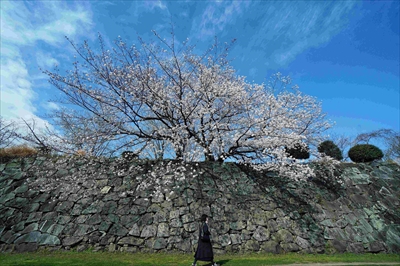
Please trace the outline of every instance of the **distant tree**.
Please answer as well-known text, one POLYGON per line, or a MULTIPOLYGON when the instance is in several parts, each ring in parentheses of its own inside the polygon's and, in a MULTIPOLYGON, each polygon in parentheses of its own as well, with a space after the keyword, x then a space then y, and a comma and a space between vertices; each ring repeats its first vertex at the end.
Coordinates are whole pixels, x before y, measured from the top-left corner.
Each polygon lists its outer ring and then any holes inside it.
POLYGON ((354 142, 354 138, 351 137, 343 134, 342 135, 336 134, 330 134, 331 138, 334 143, 340 150, 343 157, 343 161, 349 160, 348 154, 348 150, 353 146, 357 144, 355 143, 354 142))
POLYGON ((339 161, 343 159, 342 153, 338 146, 332 141, 328 140, 325 141, 319 144, 318 149, 319 152, 331 157, 339 161))
POLYGON ((400 164, 400 133, 398 132, 391 137, 386 140, 388 145, 388 148, 385 153, 385 158, 393 160, 400 164))
POLYGON ((18 123, 19 131, 15 133, 17 139, 30 145, 35 147, 40 153, 49 153, 53 150, 54 151, 59 151, 56 146, 51 144, 51 139, 49 136, 50 131, 47 126, 45 129, 38 130, 36 127, 37 122, 33 118, 28 121, 22 118, 21 119, 21 123, 18 123))
POLYGON ((385 138, 388 136, 393 134, 393 130, 389 129, 381 129, 377 130, 365 133, 358 134, 354 141, 356 143, 362 143, 369 144, 370 140, 373 139, 385 138))
MULTIPOLYGON (((64 152, 73 154, 77 150, 85 151, 85 154, 92 156, 111 156, 117 152, 131 147, 128 142, 124 142, 124 134, 115 134, 115 132, 119 130, 102 119, 84 110, 79 112, 74 110, 68 110, 63 108, 54 112, 52 117, 54 122, 53 124, 59 129, 59 133, 53 133, 53 135, 57 137, 59 146, 64 152)), ((145 140, 141 143, 144 144, 145 140)))
POLYGON ((71 42, 81 60, 74 63, 73 69, 65 75, 61 75, 57 69, 53 72, 44 71, 49 77, 52 84, 63 93, 65 102, 74 105, 77 111, 73 116, 78 122, 93 119, 103 126, 91 132, 93 137, 110 139, 121 138, 122 143, 140 149, 152 142, 162 141, 172 148, 176 158, 186 160, 204 160, 213 161, 231 159, 247 162, 262 163, 272 169, 281 169, 288 159, 284 147, 290 147, 301 141, 314 142, 320 139, 320 134, 331 126, 326 121, 320 104, 315 98, 302 94, 297 87, 287 88, 291 81, 289 77, 276 74, 268 86, 248 83, 245 78, 237 75, 227 59, 228 44, 222 47, 216 42, 202 55, 193 54, 193 47, 186 42, 178 49, 173 34, 171 42, 167 42, 154 32, 159 44, 147 43, 140 39, 141 47, 132 46, 128 47, 120 38, 116 42, 116 47, 110 51, 106 49, 103 39, 99 36, 100 52, 94 52, 86 41, 80 48, 71 42))
POLYGON ((0 116, 0 148, 6 148, 10 146, 16 138, 16 127, 15 122, 9 121, 0 116))

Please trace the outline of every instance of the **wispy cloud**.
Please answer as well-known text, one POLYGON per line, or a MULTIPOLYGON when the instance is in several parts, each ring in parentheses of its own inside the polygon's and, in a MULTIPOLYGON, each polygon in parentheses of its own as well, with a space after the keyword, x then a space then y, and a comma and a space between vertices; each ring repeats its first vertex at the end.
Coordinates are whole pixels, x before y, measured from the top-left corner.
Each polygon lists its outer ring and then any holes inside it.
MULTIPOLYGON (((251 1, 223 1, 219 2, 210 2, 206 5, 201 14, 192 21, 191 39, 195 39, 208 42, 214 36, 222 37, 237 38, 237 43, 232 52, 237 51, 236 59, 251 60, 254 65, 264 65, 267 69, 278 70, 285 67, 304 51, 310 48, 317 47, 329 41, 345 27, 351 11, 357 3, 352 1, 251 1), (244 55, 242 51, 247 51, 244 55)), ((249 75, 254 74, 257 69, 253 69, 249 75)))
POLYGON ((56 65, 60 65, 59 60, 55 59, 54 54, 53 56, 50 52, 46 52, 40 50, 36 52, 36 61, 39 67, 45 69, 49 69, 55 66, 56 65))
POLYGON ((63 54, 66 41, 64 36, 68 35, 73 37, 86 35, 86 33, 92 25, 90 12, 87 8, 80 5, 71 6, 61 2, 43 2, 37 1, 33 2, 9 1, 3 1, 1 7, 1 95, 0 99, 1 103, 1 115, 6 119, 14 120, 18 118, 33 119, 37 120, 37 128, 44 127, 48 122, 38 117, 36 106, 36 101, 40 101, 37 96, 38 92, 34 90, 33 83, 36 77, 33 72, 37 71, 38 66, 47 68, 59 62, 55 55, 63 54), (27 50, 36 52, 30 53, 26 53, 27 50))
POLYGON ((322 2, 295 2, 280 1, 274 2, 259 3, 259 12, 263 12, 263 16, 259 16, 260 20, 258 26, 248 30, 254 31, 253 37, 248 40, 246 49, 250 50, 254 49, 261 50, 264 55, 263 57, 268 68, 273 69, 284 67, 294 59, 298 55, 307 49, 318 46, 329 41, 345 27, 349 13, 356 3, 354 1, 322 2))
POLYGON ((145 1, 146 6, 150 8, 151 9, 158 8, 163 9, 163 10, 167 8, 167 7, 164 2, 160 0, 156 1, 149 0, 151 1, 145 1))
POLYGON ((192 27, 192 35, 200 39, 211 37, 218 35, 222 32, 227 25, 233 25, 238 18, 243 12, 245 8, 249 6, 250 1, 237 1, 227 2, 222 1, 218 2, 210 2, 206 7, 201 17, 194 20, 192 27))

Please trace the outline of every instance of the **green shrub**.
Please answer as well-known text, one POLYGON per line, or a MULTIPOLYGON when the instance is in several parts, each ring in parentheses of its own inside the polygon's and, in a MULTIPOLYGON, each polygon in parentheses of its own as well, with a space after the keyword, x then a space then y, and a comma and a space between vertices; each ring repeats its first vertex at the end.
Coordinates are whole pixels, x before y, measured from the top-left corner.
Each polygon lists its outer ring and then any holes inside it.
POLYGON ((383 158, 383 152, 377 147, 373 145, 367 144, 360 144, 351 148, 348 153, 349 156, 352 161, 357 163, 364 162, 371 162, 375 160, 379 160, 379 159, 383 158))
POLYGON ((285 149, 287 154, 296 159, 308 159, 310 156, 309 148, 304 144, 302 143, 296 143, 293 148, 287 148, 285 149))
POLYGON ((318 149, 319 152, 331 157, 339 161, 343 159, 342 153, 338 146, 332 141, 328 140, 319 144, 318 149))

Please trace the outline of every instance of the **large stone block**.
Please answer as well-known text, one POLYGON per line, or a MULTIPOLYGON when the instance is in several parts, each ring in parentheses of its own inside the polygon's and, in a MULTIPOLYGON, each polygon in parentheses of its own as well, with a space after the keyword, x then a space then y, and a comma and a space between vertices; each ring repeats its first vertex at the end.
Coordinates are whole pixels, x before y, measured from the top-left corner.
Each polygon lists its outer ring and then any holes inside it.
POLYGON ((57 223, 63 225, 65 225, 70 222, 72 218, 70 217, 72 216, 66 215, 59 215, 56 220, 57 223))
POLYGON ((229 226, 230 226, 230 229, 235 230, 241 230, 246 228, 247 224, 248 223, 244 220, 237 220, 239 221, 231 222, 229 226))
POLYGON ((56 207, 59 203, 59 201, 54 199, 49 199, 49 200, 42 203, 39 209, 39 211, 44 212, 42 213, 52 212, 54 211, 56 207))
POLYGON ((229 235, 232 242, 232 246, 233 245, 241 244, 242 242, 242 235, 240 234, 231 234, 229 235))
POLYGON ((144 227, 141 233, 140 237, 145 238, 150 238, 156 236, 157 232, 157 227, 153 225, 148 225, 144 227))
POLYGON ((160 223, 158 226, 157 233, 157 237, 169 237, 170 233, 169 232, 170 229, 168 224, 166 223, 160 223))
POLYGON ((74 202, 68 201, 63 201, 65 202, 61 202, 56 208, 56 211, 64 213, 68 213, 71 209, 72 211, 73 205, 74 207, 74 202))
POLYGON ((32 223, 30 224, 24 228, 25 229, 21 232, 19 233, 24 234, 34 231, 37 231, 39 227, 39 224, 37 223, 32 223))
POLYGON ((128 234, 134 236, 140 236, 140 229, 138 225, 137 224, 133 224, 128 234))
POLYGON ((14 191, 15 194, 21 194, 27 191, 28 191, 29 188, 28 187, 26 184, 22 184, 21 186, 17 187, 14 191))
POLYGON ((279 227, 276 221, 271 219, 272 220, 268 220, 266 227, 267 228, 268 228, 270 232, 274 232, 278 231, 279 227))
POLYGON ((120 222, 124 227, 129 228, 135 223, 136 223, 140 220, 140 216, 138 215, 124 215, 120 216, 120 222))
POLYGON ((347 246, 347 250, 345 251, 352 253, 358 254, 360 253, 364 253, 364 251, 365 249, 363 244, 358 242, 354 242, 356 243, 351 243, 347 246))
POLYGON ((300 250, 299 246, 297 244, 293 243, 281 243, 280 245, 282 249, 286 252, 296 252, 300 250))
POLYGON ((348 242, 342 240, 334 239, 332 240, 328 240, 327 245, 333 248, 333 251, 336 253, 342 253, 346 252, 348 244, 348 242))
POLYGON ((190 223, 194 221, 195 221, 195 217, 191 214, 189 213, 182 216, 182 222, 185 224, 190 223))
POLYGON ((42 234, 39 239, 38 245, 60 245, 61 243, 60 239, 57 236, 48 234, 42 234))
POLYGON ((117 203, 114 201, 106 201, 102 209, 101 214, 111 214, 115 213, 115 212, 118 207, 117 203))
POLYGON ((4 205, 7 202, 15 198, 15 193, 8 193, 6 194, 1 196, 0 199, 0 203, 4 205))
POLYGON ((375 253, 383 252, 387 250, 386 249, 383 243, 377 241, 375 242, 369 243, 368 246, 368 252, 375 253))
POLYGON ((101 213, 102 209, 103 208, 105 204, 101 201, 97 202, 95 202, 91 204, 86 208, 82 211, 82 214, 90 214, 101 213))
POLYGON ((38 245, 37 243, 20 243, 22 244, 15 245, 15 251, 21 253, 29 252, 33 252, 37 250, 39 246, 38 245))
POLYGON ((132 237, 128 236, 130 237, 125 237, 121 238, 118 242, 118 244, 123 245, 125 244, 133 246, 140 246, 144 243, 144 239, 136 237, 132 237))
POLYGON ((169 224, 171 226, 169 227, 179 228, 183 227, 183 224, 180 219, 172 219, 169 224))
POLYGON ((388 229, 386 233, 386 243, 388 247, 388 251, 390 252, 399 253, 400 251, 400 225, 398 224, 394 224, 396 225, 392 225, 388 226, 388 229))
POLYGON ((39 209, 40 205, 39 203, 31 203, 33 204, 29 204, 24 207, 23 211, 26 213, 30 213, 35 212, 39 209))
POLYGON ((293 241, 293 235, 286 229, 282 229, 278 231, 272 236, 272 239, 279 243, 279 242, 288 243, 293 241))
POLYGON ((267 253, 271 253, 275 254, 280 253, 279 250, 280 250, 279 243, 278 243, 275 241, 268 241, 263 243, 262 242, 261 249, 262 251, 267 253))
POLYGON ((65 227, 65 226, 57 224, 52 224, 46 232, 55 236, 59 236, 65 227))
POLYGON ((270 233, 268 229, 264 227, 260 226, 258 226, 258 227, 254 233, 253 234, 253 238, 258 241, 261 242, 268 240, 270 237, 270 233))
POLYGON ((174 210, 169 213, 169 218, 170 220, 174 219, 178 219, 180 216, 179 208, 178 210, 174 210))
POLYGON ((161 211, 161 206, 158 204, 154 203, 152 204, 147 208, 147 212, 152 213, 156 213, 160 211, 161 211))
POLYGON ((232 242, 229 234, 223 234, 225 235, 220 235, 218 238, 218 243, 223 247, 227 246, 232 244, 232 242))
POLYGON ((166 248, 168 243, 167 239, 163 238, 156 238, 153 243, 152 248, 155 250, 159 250, 164 249, 166 248))
POLYGON ((114 235, 120 236, 124 236, 128 235, 129 231, 129 230, 124 227, 120 224, 113 224, 109 230, 108 233, 114 235))
POLYGON ((254 240, 248 240, 247 242, 246 240, 245 246, 245 250, 247 251, 251 251, 255 252, 260 250, 260 245, 258 241, 254 240))
POLYGON ((87 224, 92 225, 100 224, 102 221, 102 216, 98 213, 95 214, 91 216, 90 217, 87 221, 87 224))
POLYGON ((39 241, 40 235, 41 237, 41 232, 37 231, 33 231, 26 234, 24 234, 17 238, 14 242, 15 244, 26 243, 38 243, 39 241))
POLYGON ((275 218, 277 218, 273 211, 261 211, 259 212, 257 212, 252 215, 252 219, 253 219, 255 224, 258 225, 262 226, 266 226, 269 220, 275 218))
POLYGON ((185 240, 174 244, 174 246, 179 250, 185 252, 191 252, 191 245, 190 240, 186 240, 188 239, 185 240))
POLYGON ((220 235, 228 233, 230 229, 230 226, 228 222, 218 222, 217 224, 216 222, 213 228, 218 232, 216 233, 220 235))
POLYGON ((305 249, 305 250, 309 248, 310 248, 310 244, 308 240, 305 239, 300 237, 301 236, 297 236, 294 241, 301 249, 305 249))
POLYGON ((191 223, 187 223, 183 225, 185 230, 185 231, 190 232, 194 232, 198 230, 198 224, 195 222, 191 223))
POLYGON ((20 233, 16 233, 12 231, 7 231, 3 233, 0 239, 1 241, 2 242, 3 242, 7 244, 12 244, 17 238, 21 236, 21 234, 20 233))
POLYGON ((75 223, 77 224, 81 224, 85 223, 90 216, 91 215, 80 215, 75 219, 75 223))
POLYGON ((326 227, 324 231, 324 238, 328 240, 331 239, 347 240, 348 238, 343 230, 339 228, 332 228, 326 227))

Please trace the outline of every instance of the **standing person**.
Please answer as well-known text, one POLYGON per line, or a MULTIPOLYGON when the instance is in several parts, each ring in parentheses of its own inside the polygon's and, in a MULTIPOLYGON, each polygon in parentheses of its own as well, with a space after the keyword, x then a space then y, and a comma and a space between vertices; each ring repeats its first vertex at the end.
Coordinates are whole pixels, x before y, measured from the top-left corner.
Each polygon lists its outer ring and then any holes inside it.
POLYGON ((204 214, 203 213, 200 220, 202 224, 199 228, 199 237, 198 244, 196 252, 194 256, 195 259, 191 266, 196 266, 196 262, 199 260, 200 261, 211 261, 212 265, 215 266, 219 266, 218 264, 214 262, 214 258, 213 251, 211 243, 210 238, 211 233, 209 232, 208 223, 208 216, 204 214))

